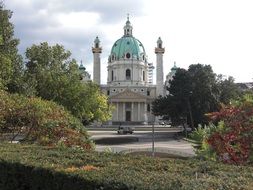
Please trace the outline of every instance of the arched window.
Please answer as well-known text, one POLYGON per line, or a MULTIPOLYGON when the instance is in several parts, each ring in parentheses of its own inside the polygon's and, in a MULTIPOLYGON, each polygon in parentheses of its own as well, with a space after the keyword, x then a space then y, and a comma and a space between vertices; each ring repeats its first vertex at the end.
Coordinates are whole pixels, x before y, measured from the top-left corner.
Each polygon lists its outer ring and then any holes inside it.
POLYGON ((111 81, 113 81, 114 75, 113 71, 112 69, 111 76, 111 81))
POLYGON ((99 48, 99 44, 97 43, 95 43, 95 48, 99 48))
POLYGON ((130 80, 131 78, 131 71, 132 70, 128 69, 126 71, 126 80, 130 80))
POLYGON ((145 71, 143 71, 143 81, 145 81, 145 71))
POLYGON ((159 48, 162 48, 162 44, 160 42, 159 44, 159 48))

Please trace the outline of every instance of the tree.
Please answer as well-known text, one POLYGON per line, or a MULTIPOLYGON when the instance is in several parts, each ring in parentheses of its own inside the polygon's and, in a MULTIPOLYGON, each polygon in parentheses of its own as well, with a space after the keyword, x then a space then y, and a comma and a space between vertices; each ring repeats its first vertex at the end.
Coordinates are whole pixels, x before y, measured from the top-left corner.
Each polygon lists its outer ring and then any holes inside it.
POLYGON ((199 124, 203 124, 208 122, 207 117, 204 115, 207 113, 216 111, 220 109, 219 100, 219 90, 216 83, 216 75, 213 71, 210 65, 205 65, 198 64, 194 65, 190 65, 188 71, 190 76, 190 80, 192 84, 192 93, 190 97, 190 100, 194 122, 195 126, 199 124))
POLYGON ((111 115, 111 107, 107 103, 107 97, 103 95, 98 86, 91 82, 83 83, 80 79, 80 72, 75 60, 70 58, 71 54, 70 52, 65 50, 63 46, 57 44, 53 46, 50 46, 45 42, 38 45, 34 45, 26 50, 26 57, 28 60, 27 67, 25 74, 26 79, 36 90, 35 94, 47 100, 52 100, 64 106, 75 116, 80 119, 86 124, 87 124, 95 120, 101 121, 105 121, 109 119, 111 115))
POLYGON ((20 92, 22 89, 22 78, 23 64, 21 55, 18 54, 18 49, 17 47, 19 43, 19 40, 14 37, 14 27, 12 23, 10 21, 11 15, 12 17, 12 12, 9 10, 4 9, 4 5, 3 2, 0 2, 0 55, 0 59, 1 69, 4 68, 1 72, 1 76, 0 76, 2 81, 4 80, 3 85, 6 86, 8 91, 13 92, 20 92), (5 77, 8 75, 8 78, 5 77))
POLYGON ((226 105, 230 103, 231 101, 232 100, 240 98, 242 95, 239 88, 238 87, 234 82, 234 78, 230 76, 228 78, 224 78, 222 75, 218 75, 217 79, 218 87, 220 92, 219 101, 222 103, 226 105))
POLYGON ((196 64, 194 65, 190 65, 188 70, 178 69, 171 82, 170 80, 169 95, 165 97, 160 97, 154 101, 153 106, 153 113, 156 115, 165 115, 175 121, 179 121, 183 118, 187 118, 187 122, 192 128, 196 126, 201 123, 207 123, 207 119, 205 113, 216 111, 219 109, 219 91, 216 82, 216 75, 212 70, 211 66, 207 65, 196 64))
POLYGON ((0 54, 0 89, 6 89, 7 84, 10 82, 11 78, 13 72, 11 64, 11 60, 7 57, 1 53, 0 54))
POLYGON ((178 68, 176 74, 173 79, 174 80, 170 81, 170 86, 168 90, 169 90, 170 94, 165 97, 160 97, 155 100, 152 105, 152 111, 155 115, 159 115, 164 117, 166 119, 171 119, 172 123, 176 124, 180 123, 182 119, 186 118, 189 112, 189 110, 187 106, 186 106, 188 103, 191 90, 191 86, 190 79, 188 73, 185 69, 182 69, 178 68))

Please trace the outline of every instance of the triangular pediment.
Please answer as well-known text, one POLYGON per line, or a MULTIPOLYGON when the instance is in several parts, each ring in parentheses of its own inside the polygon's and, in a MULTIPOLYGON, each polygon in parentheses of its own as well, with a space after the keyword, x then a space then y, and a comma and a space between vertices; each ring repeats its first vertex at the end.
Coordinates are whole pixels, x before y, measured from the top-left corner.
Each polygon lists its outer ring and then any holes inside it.
POLYGON ((128 89, 124 91, 119 93, 120 94, 115 95, 110 97, 111 100, 127 100, 125 101, 129 100, 133 101, 133 100, 137 101, 135 100, 144 101, 150 98, 148 97, 143 95, 132 91, 128 89))

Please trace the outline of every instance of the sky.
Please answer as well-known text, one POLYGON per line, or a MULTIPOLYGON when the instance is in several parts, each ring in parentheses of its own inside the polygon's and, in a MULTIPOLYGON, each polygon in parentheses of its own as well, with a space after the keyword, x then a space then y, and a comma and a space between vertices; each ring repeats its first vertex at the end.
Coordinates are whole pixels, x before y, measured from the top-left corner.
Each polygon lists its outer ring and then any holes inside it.
POLYGON ((106 70, 108 57, 112 46, 116 40, 122 37, 124 28, 128 12, 133 28, 133 36, 140 40, 144 45, 148 58, 148 62, 153 62, 156 66, 156 57, 154 50, 158 37, 162 38, 165 49, 164 60, 164 75, 168 74, 175 61, 178 67, 187 69, 189 65, 199 63, 207 65, 211 65, 215 73, 222 74, 226 77, 233 76, 236 82, 252 82, 253 78, 253 4, 252 0, 126 0, 24 0, 4 0, 5 8, 14 11, 11 20, 15 27, 15 36, 20 39, 19 49, 21 54, 24 54, 26 48, 34 44, 46 41, 53 45, 57 43, 63 45, 66 49, 71 51, 73 56, 78 62, 82 61, 87 70, 92 76, 93 70, 93 56, 91 49, 94 40, 97 35, 100 39, 102 48, 101 61, 101 79, 103 84, 106 84, 107 74, 106 70))

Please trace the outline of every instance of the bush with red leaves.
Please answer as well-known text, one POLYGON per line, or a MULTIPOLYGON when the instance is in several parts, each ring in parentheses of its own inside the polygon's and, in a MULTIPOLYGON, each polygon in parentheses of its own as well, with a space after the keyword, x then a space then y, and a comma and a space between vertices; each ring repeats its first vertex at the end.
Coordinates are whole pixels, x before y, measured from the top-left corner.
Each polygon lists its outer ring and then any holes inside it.
POLYGON ((224 122, 224 129, 215 131, 208 137, 207 141, 209 145, 215 152, 219 160, 226 163, 235 164, 245 164, 253 162, 253 95, 248 95, 236 102, 235 101, 233 105, 225 106, 218 112, 214 112, 209 114, 208 115, 212 122, 216 123, 221 121, 224 122))

